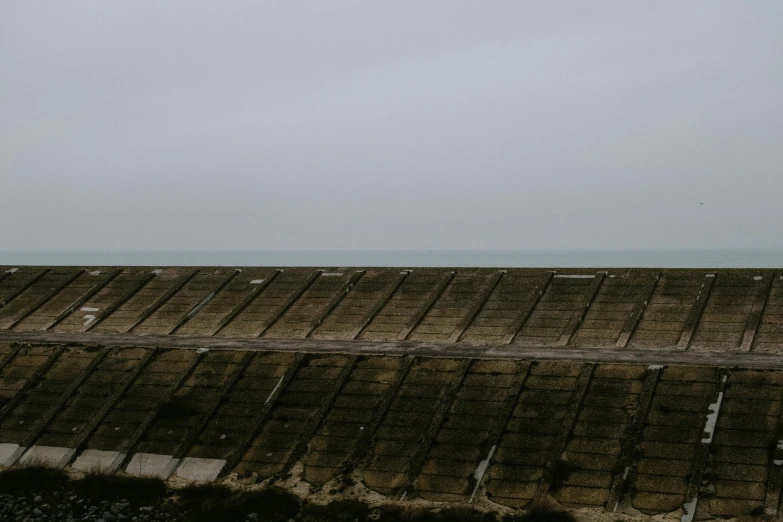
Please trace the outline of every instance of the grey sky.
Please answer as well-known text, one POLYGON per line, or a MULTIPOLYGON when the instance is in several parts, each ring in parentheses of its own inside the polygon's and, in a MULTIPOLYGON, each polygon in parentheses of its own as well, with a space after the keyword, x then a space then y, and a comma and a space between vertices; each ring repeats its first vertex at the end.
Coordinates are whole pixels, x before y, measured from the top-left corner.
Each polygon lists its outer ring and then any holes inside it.
POLYGON ((783 247, 783 2, 760 2, 174 2, 2 2, 0 14, 0 249, 257 249, 490 248, 783 247))

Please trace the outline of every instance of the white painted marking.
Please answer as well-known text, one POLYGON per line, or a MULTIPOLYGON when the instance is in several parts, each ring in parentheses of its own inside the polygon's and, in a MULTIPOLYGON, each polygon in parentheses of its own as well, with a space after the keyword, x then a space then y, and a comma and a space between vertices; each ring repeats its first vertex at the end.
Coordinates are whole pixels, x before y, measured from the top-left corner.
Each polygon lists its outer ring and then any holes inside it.
POLYGON ((711 443, 713 438, 716 424, 723 397, 723 392, 719 392, 717 400, 715 403, 709 405, 708 409, 707 420, 704 432, 705 434, 701 441, 703 443, 711 443))
POLYGON ((163 269, 156 269, 152 271, 152 274, 156 275, 160 275, 163 271, 163 269))
POLYGON ((12 465, 27 448, 22 447, 17 444, 5 443, 0 443, 0 467, 8 467, 12 465))
POLYGON ((320 274, 322 275, 320 276, 329 277, 335 277, 345 275, 341 272, 337 272, 331 273, 325 272, 320 274))
POLYGON ((569 274, 557 274, 553 276, 554 278, 575 279, 592 279, 596 276, 595 275, 591 275, 569 274))
POLYGON ((715 274, 706 274, 705 277, 710 278, 714 278, 715 276, 715 274))
POLYGON ((83 316, 84 321, 83 325, 86 326, 90 324, 96 317, 95 315, 89 314, 83 316))
POLYGON ((7 269, 7 273, 11 273, 12 274, 18 271, 18 268, 12 268, 8 270, 7 269))
POLYGON ((250 284, 257 285, 255 284, 260 284, 265 280, 263 279, 255 279, 250 281, 250 284))
POLYGON ((96 276, 101 274, 101 270, 97 270, 89 272, 88 273, 89 275, 96 276))
POLYGON ((664 367, 664 365, 649 365, 648 368, 650 370, 662 370, 664 367))
POLYGON ((207 348, 205 348, 201 347, 203 348, 198 348, 195 353, 202 354, 209 352, 209 349, 207 348))
POLYGON ((698 500, 695 496, 692 501, 683 504, 683 509, 684 513, 681 518, 681 522, 692 522, 695 513, 696 505, 698 500))
POLYGON ((94 307, 84 307, 80 308, 81 311, 90 312, 95 312, 100 311, 100 308, 94 307))
POLYGON ((753 279, 757 281, 763 280, 763 276, 759 275, 758 276, 754 276, 753 279))
MULTIPOLYGON (((779 440, 777 443, 776 448, 779 451, 783 451, 783 440, 779 440)), ((772 461, 774 465, 779 466, 783 465, 783 459, 776 459, 772 461)))
POLYGON ((124 472, 134 476, 153 477, 159 478, 164 480, 168 478, 181 461, 169 455, 142 453, 134 454, 124 472))
POLYGON ((196 458, 186 457, 176 470, 175 475, 180 478, 195 482, 211 482, 216 480, 226 461, 222 459, 214 459, 196 458))
POLYGON ((476 484, 471 495, 469 499, 469 503, 472 503, 479 488, 484 475, 489 465, 491 459, 496 449, 496 445, 493 445, 488 454, 486 458, 479 463, 474 473, 474 479, 476 480, 476 484))
POLYGON ((114 473, 118 469, 125 457, 124 453, 113 451, 104 451, 88 449, 82 452, 75 460, 70 467, 75 470, 85 472, 114 473))
POLYGON ((212 293, 208 296, 200 303, 197 305, 195 309, 188 314, 187 318, 189 318, 193 316, 200 311, 200 309, 210 301, 215 295, 214 291, 213 293, 212 293))
POLYGON ((624 468, 623 479, 623 480, 627 479, 629 473, 630 467, 631 466, 627 466, 624 468))
POLYGON ((266 404, 269 402, 276 392, 280 387, 283 381, 284 377, 285 376, 281 376, 281 377, 277 384, 270 394, 267 398, 264 404, 266 404))
POLYGON ((32 464, 59 469, 63 468, 72 458, 76 450, 72 448, 45 446, 38 446, 34 445, 29 448, 22 456, 19 460, 19 465, 32 464))

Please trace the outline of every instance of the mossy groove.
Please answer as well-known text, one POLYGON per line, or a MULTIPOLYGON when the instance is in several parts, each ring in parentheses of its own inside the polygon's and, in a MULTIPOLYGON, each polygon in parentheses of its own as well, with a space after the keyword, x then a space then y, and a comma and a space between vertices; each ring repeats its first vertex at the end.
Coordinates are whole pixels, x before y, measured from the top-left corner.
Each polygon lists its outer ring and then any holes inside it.
POLYGON ((190 321, 191 318, 197 314, 199 310, 220 293, 234 278, 242 272, 238 269, 236 269, 225 276, 215 288, 202 297, 185 312, 184 312, 180 318, 169 330, 167 334, 175 334, 179 329, 190 321))
POLYGON ((514 342, 522 330, 543 296, 549 287, 556 273, 555 271, 549 271, 546 276, 544 281, 540 282, 532 292, 528 295, 526 305, 523 309, 517 316, 509 327, 503 339, 502 344, 510 344, 514 342))
POLYGON ((647 368, 643 389, 637 400, 633 418, 625 436, 620 456, 619 467, 615 470, 606 506, 607 510, 614 512, 625 495, 633 486, 637 473, 636 469, 638 465, 637 450, 652 402, 657 384, 659 380, 663 367, 659 365, 653 365, 647 368))
POLYGON ((142 372, 157 353, 157 349, 148 349, 148 350, 136 366, 119 385, 112 395, 106 399, 101 407, 92 417, 74 444, 77 456, 83 446, 114 406, 142 372))
POLYGON ((94 328, 104 320, 120 308, 124 304, 134 296, 148 284, 151 280, 155 278, 157 274, 153 272, 148 274, 138 282, 128 291, 102 311, 96 315, 95 319, 87 325, 83 327, 82 332, 88 332, 94 328))
POLYGON ((480 448, 480 455, 489 455, 486 465, 485 470, 478 479, 473 486, 473 492, 469 500, 472 503, 481 486, 487 470, 491 467, 493 461, 494 453, 491 449, 497 447, 506 428, 513 414, 514 409, 524 388, 525 383, 530 373, 530 369, 532 365, 532 361, 519 361, 516 366, 516 371, 513 379, 503 403, 494 420, 492 428, 486 440, 480 448))
POLYGON ((261 323, 251 335, 253 337, 263 337, 265 333, 271 329, 283 316, 311 287, 323 272, 323 270, 317 270, 309 274, 309 275, 300 289, 277 308, 273 314, 261 323))
POLYGON ((212 417, 240 377, 243 375, 255 355, 253 352, 245 352, 237 367, 223 385, 220 391, 205 410, 200 413, 201 420, 197 425, 190 429, 186 437, 181 441, 178 444, 172 452, 172 456, 180 459, 186 456, 191 447, 199 436, 207 426, 212 417))
POLYGON ((402 497, 408 496, 415 485, 415 480, 421 472, 431 447, 444 420, 449 411, 464 380, 474 361, 473 359, 466 359, 461 362, 451 383, 440 400, 438 407, 420 441, 416 453, 409 461, 405 474, 405 479, 398 489, 402 497))
POLYGON ((33 374, 7 403, 0 410, 0 421, 2 421, 6 416, 27 394, 49 370, 56 363, 60 356, 66 349, 68 345, 61 345, 56 347, 45 363, 40 367, 33 374))
POLYGON ((773 282, 778 276, 777 272, 763 276, 759 283, 751 312, 748 317, 740 346, 740 351, 749 352, 752 348, 755 337, 761 322, 762 317, 773 288, 773 282))
POLYGON ((130 333, 150 317, 199 273, 200 269, 193 269, 175 282, 173 286, 146 308, 139 317, 124 329, 122 333, 130 333))
POLYGON ((207 352, 199 352, 193 359, 187 367, 183 371, 179 373, 176 379, 160 397, 156 400, 157 406, 149 411, 141 423, 129 438, 118 451, 126 455, 120 467, 122 467, 130 457, 131 452, 136 446, 142 438, 147 430, 153 422, 160 409, 167 403, 174 394, 188 378, 203 359, 207 352))
POLYGON ((468 311, 465 316, 455 328, 447 342, 457 342, 462 339, 467 330, 479 314, 490 297, 506 274, 506 270, 502 270, 490 275, 479 297, 468 311))
POLYGON ((705 421, 702 440, 698 447, 688 482, 683 511, 682 522, 691 522, 694 517, 704 474, 710 455, 710 448, 713 438, 713 433, 722 410, 721 405, 729 374, 729 370, 725 368, 717 368, 715 378, 715 389, 714 394, 715 402, 710 405, 705 415, 705 421))
POLYGON ((46 326, 42 330, 44 331, 52 329, 56 326, 83 304, 99 292, 116 278, 123 270, 121 269, 115 269, 108 274, 103 280, 98 282, 78 298, 70 305, 62 311, 46 326))
POLYGON ((633 311, 626 321, 614 346, 619 349, 623 349, 627 348, 629 342, 634 334, 642 316, 654 294, 661 279, 662 274, 659 270, 654 279, 643 289, 638 300, 635 305, 633 311))
POLYGON ((29 447, 40 435, 46 427, 77 391, 79 387, 108 355, 112 349, 104 349, 97 353, 93 358, 88 365, 70 385, 64 390, 55 404, 53 405, 37 419, 30 429, 30 433, 25 437, 20 445, 29 447))
POLYGON ((29 281, 23 285, 16 291, 7 296, 0 301, 0 308, 2 308, 14 300, 25 292, 36 283, 41 279, 51 272, 52 268, 47 268, 43 270, 29 281))
POLYGON ((245 434, 234 448, 229 453, 226 457, 226 462, 219 475, 224 476, 231 472, 239 463, 253 440, 254 440, 262 426, 269 412, 275 404, 278 399, 286 389, 292 378, 299 368, 305 356, 303 353, 296 353, 277 386, 268 398, 262 407, 258 409, 251 422, 251 429, 247 430, 245 434))
POLYGON ((353 274, 336 295, 332 297, 319 316, 315 318, 307 325, 307 329, 302 338, 309 338, 313 333, 329 316, 360 280, 364 275, 366 271, 358 271, 353 274))
POLYGON ((257 296, 261 295, 264 291, 282 272, 282 270, 276 270, 260 284, 255 286, 255 287, 243 300, 228 313, 209 334, 211 336, 215 336, 227 326, 253 302, 257 296))
POLYGON ((539 507, 545 504, 550 490, 555 483, 558 471, 562 469, 562 456, 564 452, 580 410, 595 367, 594 363, 586 363, 581 370, 575 388, 572 393, 572 397, 568 411, 563 420, 562 425, 551 447, 548 461, 534 495, 533 502, 533 507, 539 507))
POLYGON ((404 270, 398 274, 386 295, 376 303, 374 307, 370 310, 357 327, 349 334, 348 338, 353 339, 358 339, 377 316, 390 301, 400 288, 411 273, 413 272, 409 270, 404 270))
POLYGON ((13 362, 13 361, 23 348, 24 345, 20 343, 11 343, 11 350, 0 362, 0 372, 7 366, 13 362))
POLYGON ((596 297, 607 276, 607 272, 599 272, 594 275, 594 280, 588 288, 585 294, 584 299, 578 310, 575 310, 568 322, 564 327, 556 345, 565 347, 569 345, 571 340, 577 331, 586 314, 596 297))
POLYGON ((688 349, 694 334, 699 323, 710 295, 715 285, 715 280, 717 276, 714 274, 707 274, 705 277, 699 292, 685 321, 679 341, 677 345, 677 349, 684 350, 688 349))
POLYGON ((397 340, 402 341, 407 340, 408 338, 424 319, 428 313, 435 305, 456 277, 456 271, 451 271, 443 277, 441 279, 431 295, 430 299, 424 303, 420 307, 401 332, 397 335, 397 340))
POLYGON ((7 330, 12 330, 23 321, 34 313, 51 299, 58 294, 87 271, 86 269, 81 269, 65 280, 52 288, 36 301, 32 306, 28 308, 6 327, 7 330))
POLYGON ((378 427, 381 423, 403 383, 407 377, 416 359, 415 357, 407 356, 402 360, 404 361, 382 398, 381 402, 375 410, 371 419, 366 425, 355 445, 353 450, 350 455, 343 464, 340 474, 341 478, 348 478, 353 471, 365 458, 372 447, 372 443, 378 427))
POLYGON ((282 467, 282 473, 288 473, 295 463, 306 454, 308 445, 320 426, 327 412, 331 408, 348 378, 354 369, 359 360, 359 356, 352 356, 348 360, 334 381, 328 395, 322 401, 315 412, 309 417, 302 431, 298 436, 293 450, 286 460, 282 467))

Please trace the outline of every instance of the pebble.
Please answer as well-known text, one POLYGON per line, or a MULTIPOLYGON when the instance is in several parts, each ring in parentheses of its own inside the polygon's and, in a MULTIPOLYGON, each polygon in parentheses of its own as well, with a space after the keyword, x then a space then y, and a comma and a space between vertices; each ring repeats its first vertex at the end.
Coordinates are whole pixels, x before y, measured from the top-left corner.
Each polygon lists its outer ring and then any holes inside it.
POLYGON ((36 495, 18 496, 11 494, 0 494, 0 521, 31 522, 183 522, 181 514, 161 509, 157 506, 145 506, 136 511, 125 498, 115 502, 105 501, 94 502, 89 499, 65 490, 61 491, 43 491, 36 495))

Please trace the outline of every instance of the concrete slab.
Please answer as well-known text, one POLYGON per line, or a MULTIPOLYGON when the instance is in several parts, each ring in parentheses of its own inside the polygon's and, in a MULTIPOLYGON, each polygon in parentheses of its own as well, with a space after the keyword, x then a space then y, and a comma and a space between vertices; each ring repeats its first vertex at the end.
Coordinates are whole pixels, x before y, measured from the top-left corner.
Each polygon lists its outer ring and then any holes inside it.
POLYGON ((90 472, 113 473, 117 471, 125 457, 124 453, 113 451, 104 451, 88 449, 82 452, 71 465, 72 469, 84 472, 90 472))
POLYGON ((167 479, 178 465, 180 461, 172 456, 166 455, 143 453, 135 453, 132 457, 125 471, 128 475, 167 479))
POLYGON ((19 460, 19 465, 37 465, 59 469, 68 464, 75 453, 75 449, 63 447, 39 446, 34 445, 29 448, 22 456, 19 460))
POLYGON ((186 457, 182 462, 175 472, 176 476, 183 479, 196 482, 211 482, 216 480, 226 461, 222 459, 216 459, 196 458, 186 457))
POLYGON ((14 464, 26 449, 25 447, 22 447, 17 444, 5 443, 0 443, 0 467, 8 467, 14 464))

